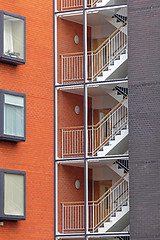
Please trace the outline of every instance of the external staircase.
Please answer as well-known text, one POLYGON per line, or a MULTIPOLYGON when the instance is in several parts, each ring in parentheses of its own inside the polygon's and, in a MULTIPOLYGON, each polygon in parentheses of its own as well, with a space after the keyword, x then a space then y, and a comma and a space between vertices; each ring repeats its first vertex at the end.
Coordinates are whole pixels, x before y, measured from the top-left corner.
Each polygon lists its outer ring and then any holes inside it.
MULTIPOLYGON (((127 21, 127 8, 123 8, 119 9, 116 9, 109 14, 110 15, 106 17, 106 20, 115 27, 118 28, 122 25, 121 24, 127 21)), ((123 32, 123 29, 122 30, 123 32)))
MULTIPOLYGON (((121 78, 124 74, 126 67, 128 56, 128 49, 127 26, 127 20, 122 25, 105 40, 97 49, 93 51, 89 51, 87 54, 88 70, 88 81, 107 81, 108 79, 112 79, 121 78)), ((61 55, 61 74, 62 84, 76 83, 84 81, 83 77, 84 67, 84 63, 83 65, 84 59, 83 52, 79 52, 77 53, 70 53, 61 55)))
POLYGON ((103 146, 97 153, 97 156, 100 157, 107 155, 107 154, 110 155, 116 154, 118 151, 121 155, 124 151, 125 150, 121 150, 123 146, 127 144, 128 131, 128 127, 126 124, 126 126, 116 133, 115 133, 114 137, 110 140, 108 144, 104 145, 103 146), (121 151, 123 152, 120 152, 121 151))
POLYGON ((116 56, 110 64, 109 64, 108 68, 104 69, 104 70, 101 74, 96 77, 96 81, 106 81, 108 79, 118 79, 120 76, 119 72, 121 71, 123 75, 122 68, 123 70, 123 66, 126 62, 128 58, 128 52, 126 47, 123 47, 125 48, 121 51, 117 53, 117 58, 116 56))
POLYGON ((105 6, 110 3, 110 0, 99 0, 101 1, 97 1, 96 6, 96 7, 100 7, 105 6))
POLYGON ((123 236, 119 237, 117 237, 114 239, 121 240, 130 240, 130 236, 123 236))
MULTIPOLYGON (((129 167, 128 160, 118 159, 120 160, 112 161, 114 162, 110 161, 108 164, 108 166, 116 173, 121 177, 123 177, 125 173, 127 173, 129 171, 129 167)), ((125 178, 126 181, 129 181, 128 174, 125 178)))
MULTIPOLYGON (((87 0, 87 7, 100 7, 110 5, 114 5, 112 4, 116 5, 124 3, 122 4, 124 4, 128 1, 124 0, 87 0)), ((73 0, 64 0, 62 1, 61 2, 61 11, 66 10, 76 9, 79 8, 83 8, 83 1, 79 0, 71 1, 73 0)))
MULTIPOLYGON (((96 232, 103 233, 108 231, 112 232, 117 231, 121 231, 129 225, 129 186, 128 181, 125 180, 129 173, 128 172, 121 178, 107 191, 96 201, 88 201, 89 227, 89 232, 96 232)), ((84 202, 66 202, 68 203, 62 202, 62 232, 84 231, 84 202)))
MULTIPOLYGON (((127 149, 128 125, 128 95, 123 100, 114 107, 108 114, 95 125, 88 126, 88 155, 91 155, 100 157, 104 156, 108 154, 116 154, 118 150, 119 154, 123 154, 127 149)), ((84 126, 78 126, 76 127, 66 127, 61 129, 62 133, 62 158, 66 157, 70 157, 83 156, 84 152, 84 126)))
MULTIPOLYGON (((108 163, 108 166, 116 173, 120 176, 120 179, 107 191, 97 200, 88 202, 89 227, 89 231, 103 233, 108 232, 121 231, 127 227, 129 223, 129 185, 128 160, 118 160, 108 163)), ((87 81, 98 82, 105 82, 114 79, 124 77, 124 69, 127 69, 128 49, 127 24, 127 14, 126 10, 118 9, 112 10, 105 19, 117 28, 96 50, 87 52, 87 59, 88 69, 87 81)), ((106 90, 109 95, 116 99, 119 103, 100 121, 96 125, 88 126, 88 155, 92 156, 103 157, 107 155, 115 154, 116 152, 123 153, 127 150, 123 147, 127 145, 128 129, 128 90, 126 86, 118 85, 112 90, 106 90)), ((76 53, 69 53, 61 55, 61 84, 78 83, 84 81, 84 59, 83 52, 76 53)), ((84 202, 62 202, 62 232, 83 232, 85 228, 84 223, 84 207, 85 209, 84 202)), ((62 136, 62 158, 68 157, 69 158, 84 155, 84 126, 61 128, 62 136)), ((118 0, 95 0, 97 1, 88 0, 87 5, 89 7, 100 7, 109 5, 122 3, 118 0)), ((68 10, 75 8, 83 7, 82 1, 78 1, 64 0, 62 6, 62 10, 68 10)), ((125 240, 129 240, 128 236, 124 237, 117 237, 113 239, 125 240)))
MULTIPOLYGON (((128 94, 128 83, 121 83, 119 84, 115 87, 112 89, 106 89, 106 93, 110 95, 112 97, 119 102, 121 102, 128 94)), ((128 107, 127 105, 126 107, 128 107)))

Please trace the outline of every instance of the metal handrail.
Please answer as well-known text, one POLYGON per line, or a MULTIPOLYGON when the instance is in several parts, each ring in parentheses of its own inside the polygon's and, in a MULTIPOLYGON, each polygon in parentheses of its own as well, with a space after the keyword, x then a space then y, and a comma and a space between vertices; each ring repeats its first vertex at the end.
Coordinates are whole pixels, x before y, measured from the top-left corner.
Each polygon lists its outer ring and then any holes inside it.
MULTIPOLYGON (((124 99, 101 120, 95 125, 88 126, 88 154, 90 154, 94 155, 105 145, 109 143, 111 139, 115 137, 117 133, 123 129, 125 127, 127 127, 128 119, 128 111, 127 107, 128 101, 128 96, 124 99)), ((77 127, 70 127, 61 129, 62 131, 62 158, 68 156, 70 156, 83 155, 84 151, 84 128, 83 126, 79 126, 77 127)))
MULTIPOLYGON (((126 26, 127 21, 121 25, 115 32, 110 35, 110 37, 105 40, 96 50, 87 52, 88 72, 88 80, 95 81, 96 77, 109 67, 116 58, 121 55, 121 53, 127 49, 128 42, 127 37, 127 24, 126 26)), ((77 53, 68 53, 61 55, 61 70, 62 84, 72 82, 83 81, 83 66, 83 61, 84 59, 83 52, 79 52, 77 53)))
MULTIPOLYGON (((119 180, 106 192, 96 201, 89 201, 88 203, 89 215, 89 227, 90 231, 96 231, 104 222, 109 220, 124 204, 129 204, 129 186, 127 181, 125 180, 129 173, 127 173, 119 180)), ((84 230, 84 202, 63 202, 62 205, 62 230, 63 232, 68 231, 75 231, 84 230)))
MULTIPOLYGON (((81 0, 73 0, 75 1, 67 0, 61 0, 61 11, 66 10, 76 9, 79 8, 83 8, 83 1, 81 0)), ((100 0, 87 0, 87 7, 96 7, 96 3, 100 2, 100 0)))

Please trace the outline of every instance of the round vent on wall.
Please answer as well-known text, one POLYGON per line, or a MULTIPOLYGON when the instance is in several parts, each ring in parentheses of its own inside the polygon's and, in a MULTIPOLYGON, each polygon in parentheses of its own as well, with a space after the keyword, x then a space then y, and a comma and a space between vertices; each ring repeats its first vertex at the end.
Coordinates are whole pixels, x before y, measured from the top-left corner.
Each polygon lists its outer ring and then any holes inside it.
POLYGON ((78 105, 76 106, 75 107, 75 113, 78 114, 80 113, 80 109, 78 105))
POLYGON ((77 45, 79 42, 79 37, 76 35, 75 34, 74 41, 77 45))
POLYGON ((81 181, 77 180, 76 179, 75 184, 76 189, 79 189, 80 187, 80 182, 81 181))

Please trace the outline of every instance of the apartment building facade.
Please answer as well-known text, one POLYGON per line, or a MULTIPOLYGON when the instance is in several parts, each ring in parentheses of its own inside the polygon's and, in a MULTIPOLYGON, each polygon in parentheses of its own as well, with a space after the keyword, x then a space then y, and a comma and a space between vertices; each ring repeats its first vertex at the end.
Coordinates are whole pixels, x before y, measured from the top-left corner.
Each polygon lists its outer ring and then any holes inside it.
POLYGON ((53 25, 52 21, 53 13, 53 5, 52 1, 1 1, 0 14, 0 116, 0 216, 0 240, 25 239, 53 239, 54 236, 53 205, 54 200, 53 195, 53 36, 53 25))
POLYGON ((12 3, 6 1, 1 3, 0 20, 0 155, 1 162, 0 173, 0 239, 4 240, 21 239, 94 239, 118 240, 160 239, 159 202, 160 191, 159 186, 160 181, 159 144, 160 140, 159 127, 159 68, 158 64, 159 56, 159 2, 147 0, 138 1, 114 0, 93 1, 89 0, 28 1, 12 3))
POLYGON ((129 230, 129 187, 128 120, 128 29, 127 1, 114 1, 56 1, 54 7, 54 50, 55 54, 54 77, 54 103, 55 111, 54 118, 55 147, 54 152, 55 168, 55 237, 58 239, 91 239, 103 238, 108 239, 129 239, 130 235, 129 230))
POLYGON ((54 67, 55 73, 54 77, 55 83, 55 113, 54 117, 55 137, 54 159, 55 179, 55 239, 131 239, 159 239, 160 235, 159 206, 159 170, 158 151, 159 133, 158 127, 160 113, 156 103, 160 101, 157 92, 159 88, 159 68, 157 64, 158 54, 158 41, 159 31, 157 27, 159 16, 159 5, 158 1, 108 1, 67 1, 56 1, 54 7, 54 39, 55 63, 54 67), (128 88, 130 93, 128 106, 128 88), (153 131, 156 137, 151 137, 153 131), (155 56, 151 54, 156 51, 155 56))

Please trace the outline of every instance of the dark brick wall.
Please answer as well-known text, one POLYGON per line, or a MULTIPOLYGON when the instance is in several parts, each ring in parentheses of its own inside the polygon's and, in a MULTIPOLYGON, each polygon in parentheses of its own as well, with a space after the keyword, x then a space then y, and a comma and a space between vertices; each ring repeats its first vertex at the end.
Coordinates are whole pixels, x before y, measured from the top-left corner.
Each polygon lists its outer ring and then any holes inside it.
POLYGON ((128 28, 129 42, 129 131, 129 143, 130 165, 130 213, 131 235, 131 240, 139 240, 141 239, 160 240, 160 0, 128 0, 128 8, 129 24, 128 28))

